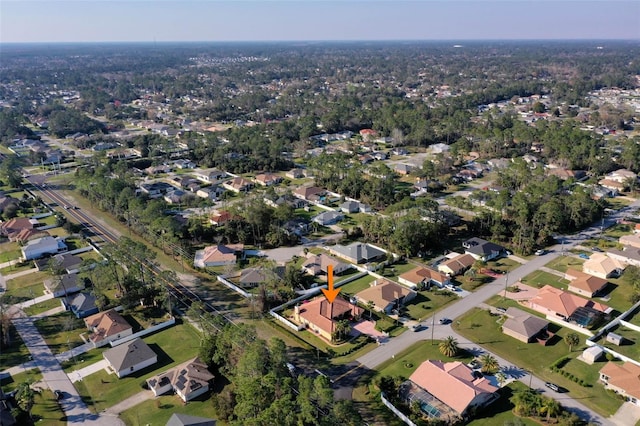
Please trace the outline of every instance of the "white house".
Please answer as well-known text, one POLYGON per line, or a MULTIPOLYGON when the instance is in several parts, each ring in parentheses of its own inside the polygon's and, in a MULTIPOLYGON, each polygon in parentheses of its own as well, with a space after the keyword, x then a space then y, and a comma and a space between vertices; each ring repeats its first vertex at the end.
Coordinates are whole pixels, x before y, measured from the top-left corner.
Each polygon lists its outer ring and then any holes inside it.
POLYGON ((102 355, 107 362, 109 368, 120 378, 124 377, 151 365, 157 363, 157 356, 149 346, 141 338, 137 338, 105 351, 102 355))
POLYGON ((153 377, 149 378, 147 381, 149 388, 156 396, 164 394, 173 390, 185 403, 208 391, 210 385, 214 377, 208 370, 206 365, 197 357, 153 377))
POLYGON ((36 259, 48 254, 54 254, 67 249, 67 247, 63 240, 58 239, 51 236, 47 236, 39 238, 27 242, 22 248, 22 256, 24 260, 29 260, 36 259))

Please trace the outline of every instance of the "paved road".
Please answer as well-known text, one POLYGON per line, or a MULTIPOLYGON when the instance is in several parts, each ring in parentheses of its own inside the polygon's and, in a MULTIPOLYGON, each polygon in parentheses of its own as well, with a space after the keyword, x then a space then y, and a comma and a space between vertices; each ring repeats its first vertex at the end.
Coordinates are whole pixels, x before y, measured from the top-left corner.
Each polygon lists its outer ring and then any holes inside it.
MULTIPOLYGON (((615 213, 578 234, 558 237, 560 244, 551 247, 546 255, 536 257, 502 277, 482 287, 471 296, 462 299, 438 312, 438 318, 456 318, 475 307, 489 298, 499 293, 528 274, 540 269, 546 264, 574 246, 590 238, 596 237, 602 229, 611 226, 624 217, 629 209, 640 207, 640 199, 627 208, 615 213)), ((383 362, 409 347, 418 341, 430 338, 432 333, 437 340, 451 335, 457 338, 460 343, 474 347, 483 352, 489 352, 456 334, 449 325, 440 325, 433 315, 422 322, 430 328, 419 332, 406 332, 362 356, 357 361, 363 366, 372 370, 383 362), (431 327, 434 322, 436 326, 431 327)), ((612 423, 565 394, 554 394, 549 394, 583 418, 604 425, 612 423)), ((522 370, 497 357, 508 370, 516 372, 522 370)), ((535 377, 529 378, 535 388, 544 387, 544 382, 535 377)))
POLYGON ((64 397, 60 402, 61 407, 65 414, 68 424, 78 423, 79 424, 112 426, 125 425, 115 416, 98 416, 91 413, 55 357, 33 323, 32 319, 28 317, 21 311, 17 311, 12 318, 12 322, 30 352, 33 359, 43 376, 43 382, 52 390, 58 390, 62 392, 64 397))

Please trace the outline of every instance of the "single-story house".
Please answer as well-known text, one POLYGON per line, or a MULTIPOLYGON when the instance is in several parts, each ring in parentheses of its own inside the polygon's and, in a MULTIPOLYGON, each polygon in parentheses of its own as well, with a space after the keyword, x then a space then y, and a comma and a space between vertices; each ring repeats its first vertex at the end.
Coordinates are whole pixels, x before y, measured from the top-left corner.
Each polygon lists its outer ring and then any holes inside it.
POLYGON ((222 226, 223 225, 234 218, 234 217, 229 211, 223 210, 215 213, 210 216, 209 221, 210 224, 218 226, 222 226))
POLYGON ((210 169, 206 170, 197 170, 192 173, 195 178, 205 183, 212 183, 210 184, 218 183, 224 180, 228 176, 226 172, 214 169, 210 169))
POLYGON ((327 275, 329 265, 333 266, 333 271, 334 275, 338 275, 346 271, 352 267, 352 265, 347 263, 341 262, 333 257, 323 253, 316 255, 312 253, 307 253, 307 260, 302 265, 302 269, 308 274, 314 276, 323 275, 327 275))
POLYGON ((631 265, 635 266, 640 267, 640 249, 628 246, 624 246, 622 250, 614 249, 607 250, 607 254, 610 259, 617 262, 621 267, 616 270, 616 272, 619 270, 624 270, 626 265, 631 265))
POLYGON ((244 244, 231 244, 227 245, 221 245, 209 246, 202 250, 195 251, 194 266, 201 268, 236 264, 239 257, 242 258, 244 255, 244 244))
MULTIPOLYGON (((408 380, 435 399, 422 401, 430 408, 441 402, 463 418, 471 409, 488 405, 496 399, 498 389, 485 377, 476 377, 471 368, 459 361, 445 363, 438 360, 427 360, 420 365, 408 380)), ((429 410, 429 416, 440 418, 440 410, 429 410)), ((419 392, 415 395, 419 397, 419 392)))
POLYGON ((460 254, 440 263, 437 268, 441 272, 446 274, 450 276, 455 276, 463 273, 472 266, 476 259, 472 255, 468 254, 460 254))
POLYGON ((627 169, 618 169, 606 175, 605 178, 614 181, 624 183, 628 180, 633 179, 637 179, 639 175, 627 169))
POLYGON ((23 229, 17 232, 11 233, 8 237, 10 242, 15 242, 24 243, 31 240, 43 237, 50 236, 49 231, 43 230, 36 228, 32 228, 30 229, 23 229))
POLYGON ((37 259, 48 254, 55 254, 62 251, 66 251, 67 247, 64 241, 61 239, 50 236, 43 237, 28 241, 21 249, 22 253, 22 258, 25 260, 37 259))
POLYGON ((322 296, 303 304, 294 306, 294 321, 299 324, 303 325, 327 340, 331 341, 338 321, 345 319, 356 320, 360 318, 364 310, 356 305, 350 303, 340 297, 336 298, 333 303, 329 303, 326 298, 322 296))
POLYGON ((238 193, 243 192, 247 192, 253 188, 254 186, 253 182, 250 181, 241 177, 236 177, 232 179, 223 183, 222 186, 227 189, 234 192, 238 193))
POLYGON ((630 362, 619 363, 609 362, 600 370, 600 381, 604 384, 607 389, 610 389, 624 396, 633 404, 640 406, 640 366, 630 362))
POLYGON ((169 419, 165 426, 216 426, 216 420, 208 418, 193 416, 186 414, 177 413, 173 413, 169 419))
POLYGON ((596 252, 591 255, 588 260, 583 263, 583 272, 604 279, 619 276, 625 268, 626 264, 622 262, 615 256, 609 256, 608 254, 596 252))
POLYGON ((603 313, 607 313, 612 309, 607 306, 564 291, 548 285, 544 285, 538 292, 536 296, 528 300, 529 307, 534 310, 548 316, 557 317, 567 321, 578 308, 588 308, 603 313))
POLYGON ((208 391, 211 383, 215 376, 209 372, 206 364, 197 357, 155 376, 147 379, 147 383, 150 390, 157 396, 173 391, 185 402, 193 399, 208 391))
POLYGON ((378 261, 386 258, 386 252, 371 245, 359 242, 355 242, 347 246, 340 245, 338 244, 329 248, 330 253, 345 259, 356 264, 361 264, 378 261))
POLYGON ((219 198, 225 191, 224 189, 216 185, 210 186, 198 189, 196 192, 196 196, 213 201, 217 201, 219 198))
POLYGON ((376 310, 390 314, 393 309, 397 309, 416 297, 417 293, 401 285, 385 279, 377 279, 371 283, 370 287, 361 291, 356 294, 356 298, 361 302, 365 304, 372 302, 376 310))
POLYGON ((284 180, 281 176, 273 174, 274 173, 263 173, 255 176, 254 181, 255 179, 255 182, 263 186, 268 186, 275 185, 280 183, 284 180))
POLYGON ((140 338, 135 339, 121 344, 104 352, 103 355, 108 364, 108 369, 112 371, 120 378, 124 377, 149 366, 157 363, 157 356, 153 350, 140 338))
POLYGON ((284 267, 278 266, 273 268, 257 267, 242 269, 237 277, 237 281, 242 288, 249 288, 255 287, 271 279, 281 279, 284 274, 284 267))
POLYGON ((346 201, 340 205, 340 210, 346 213, 371 212, 371 207, 366 204, 356 201, 346 201))
POLYGON ((39 271, 45 271, 53 267, 57 270, 63 271, 70 274, 78 271, 82 263, 83 259, 73 254, 65 253, 61 254, 57 254, 49 258, 37 260, 34 262, 36 267, 39 271))
POLYGON ((96 297, 91 293, 85 292, 81 292, 71 296, 68 296, 62 300, 63 307, 67 310, 69 310, 78 318, 84 318, 99 312, 99 309, 96 304, 96 297))
POLYGON ((301 187, 296 189, 293 193, 293 195, 299 198, 309 201, 320 201, 324 197, 327 192, 325 189, 313 186, 309 187, 301 187))
POLYGON ((139 185, 139 191, 144 194, 146 194, 149 198, 153 199, 162 197, 165 194, 178 188, 166 182, 159 182, 143 183, 139 185))
POLYGON ((0 223, 0 235, 11 237, 11 235, 19 232, 26 229, 33 229, 38 223, 37 219, 32 219, 25 217, 17 217, 8 220, 4 222, 0 223))
POLYGON ((294 179, 299 179, 304 177, 305 175, 304 170, 299 168, 295 168, 286 172, 285 175, 287 178, 294 179))
POLYGON ((451 283, 450 279, 447 275, 429 268, 421 267, 417 267, 399 276, 398 281, 403 284, 407 285, 412 288, 418 287, 422 284, 429 286, 433 284, 441 288, 451 283))
POLYGON ((411 173, 415 168, 414 166, 408 164, 398 163, 393 166, 393 171, 401 175, 407 175, 411 173))
POLYGON ((549 322, 541 318, 532 315, 519 309, 513 307, 509 307, 505 314, 507 318, 502 326, 503 333, 523 342, 528 343, 535 341, 536 339, 541 333, 546 331, 549 324, 549 322))
POLYGON ((475 237, 466 241, 462 244, 465 249, 465 253, 473 256, 477 260, 481 260, 484 262, 497 258, 505 253, 505 248, 499 245, 480 238, 475 237))
POLYGON ((327 211, 319 214, 312 219, 312 221, 317 223, 323 226, 326 226, 334 224, 342 220, 344 216, 341 212, 333 211, 327 211))
POLYGON ((289 194, 287 194, 280 196, 276 194, 273 197, 265 196, 263 199, 264 202, 271 207, 276 208, 282 205, 288 205, 295 209, 303 208, 308 204, 304 199, 297 198, 289 194))
POLYGON ((169 192, 164 195, 163 199, 169 204, 178 204, 183 202, 185 198, 186 198, 192 195, 191 194, 180 189, 176 189, 174 190, 169 192))
POLYGON ((65 274, 58 276, 49 278, 44 281, 44 285, 47 292, 51 293, 55 297, 60 297, 74 293, 76 293, 84 289, 84 281, 80 279, 76 272, 71 274, 65 274))
POLYGON ((629 235, 624 235, 620 237, 618 242, 622 245, 631 247, 636 248, 640 248, 640 235, 636 234, 627 234, 629 235))
POLYGON ((605 279, 601 278, 573 269, 568 269, 565 273, 565 279, 571 280, 568 286, 568 290, 586 297, 591 298, 600 292, 607 285, 608 281, 605 279))
POLYGON ((134 332, 132 327, 114 308, 110 310, 98 313, 85 318, 84 321, 88 329, 92 332, 89 339, 95 347, 100 347, 105 345, 114 340, 131 335, 134 332))
POLYGON ((303 236, 308 234, 313 231, 312 223, 303 218, 295 218, 290 220, 283 224, 283 230, 290 235, 290 234, 294 234, 298 236, 303 236))

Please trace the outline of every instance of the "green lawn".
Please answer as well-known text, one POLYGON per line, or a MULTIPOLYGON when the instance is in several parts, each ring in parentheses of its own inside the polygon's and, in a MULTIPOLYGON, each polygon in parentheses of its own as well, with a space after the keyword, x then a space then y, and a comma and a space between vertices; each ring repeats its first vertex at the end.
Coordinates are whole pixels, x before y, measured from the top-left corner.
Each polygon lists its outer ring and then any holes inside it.
POLYGON ((543 271, 538 270, 522 278, 521 282, 530 286, 540 288, 546 285, 550 285, 554 287, 567 290, 566 289, 570 281, 550 273, 543 271))
POLYGON ((500 273, 504 273, 508 271, 512 271, 522 265, 520 263, 508 258, 502 257, 497 259, 490 261, 486 263, 486 267, 496 272, 500 273))
POLYGON ((5 296, 11 300, 11 303, 19 303, 40 296, 44 295, 44 287, 41 280, 39 283, 29 283, 25 284, 20 282, 19 279, 29 277, 26 276, 10 280, 6 282, 6 289, 5 296))
POLYGON ((16 242, 7 242, 0 244, 0 263, 3 263, 12 260, 20 258, 21 254, 21 250, 19 244, 16 242))
POLYGON ((420 266, 412 263, 406 262, 400 263, 396 263, 392 265, 384 267, 381 271, 377 271, 383 276, 396 280, 401 275, 411 270, 421 267, 426 267, 426 265, 422 265, 420 266))
POLYGON ((107 345, 106 347, 94 348, 89 351, 82 354, 67 361, 62 362, 61 365, 64 371, 68 374, 73 371, 86 367, 99 361, 103 360, 103 352, 109 349, 111 347, 107 345))
POLYGON ((569 268, 574 269, 581 271, 585 260, 580 258, 577 258, 573 256, 559 256, 547 264, 546 266, 552 269, 565 273, 569 268))
POLYGON ((341 289, 341 293, 345 295, 354 295, 359 292, 369 287, 371 283, 375 280, 375 277, 367 274, 367 275, 340 287, 341 289))
POLYGON ((457 301, 458 297, 454 293, 447 291, 420 291, 415 298, 405 305, 409 317, 418 321, 422 320, 438 311, 448 304, 457 301))
POLYGON ((53 298, 29 307, 25 308, 24 311, 27 315, 32 316, 36 315, 61 306, 61 302, 59 298, 53 298))
POLYGON ((6 347, 2 347, 2 351, 0 351, 0 371, 20 364, 29 358, 29 351, 13 326, 10 329, 12 342, 10 346, 6 347))
POLYGON ((6 377, 0 380, 0 384, 5 392, 9 392, 17 388, 22 382, 28 381, 31 383, 35 383, 42 380, 42 375, 38 369, 31 369, 21 373, 17 374, 13 376, 6 377))
POLYGON ((108 374, 103 370, 86 377, 80 382, 76 383, 76 387, 84 400, 89 402, 91 409, 98 412, 111 406, 143 390, 141 384, 148 378, 180 363, 184 362, 198 354, 201 339, 199 334, 190 324, 178 323, 177 325, 147 337, 144 340, 158 356, 158 363, 132 375, 119 379, 113 374, 108 374))
MULTIPOLYGON (((121 413, 119 417, 124 421, 127 426, 164 426, 167 422, 173 413, 186 414, 193 416, 217 419, 216 413, 209 398, 208 392, 204 396, 185 404, 175 395, 165 395, 142 403, 121 413)), ((228 423, 218 420, 217 425, 224 425, 228 423)))
MULTIPOLYGON (((590 408, 606 416, 615 413, 621 404, 620 400, 603 391, 595 385, 591 387, 582 387, 557 373, 550 372, 549 366, 559 358, 567 356, 575 358, 586 348, 584 335, 580 337, 582 343, 570 353, 563 339, 571 330, 551 324, 549 329, 557 334, 546 347, 535 343, 526 344, 503 334, 500 328, 499 316, 490 315, 487 310, 477 308, 460 317, 454 325, 457 332, 520 367, 534 372, 536 376, 566 388, 571 392, 572 397, 578 399, 590 408)), ((583 368, 580 361, 576 361, 577 368, 582 371, 579 376, 588 377, 589 371, 585 363, 583 368)), ((502 301, 499 306, 508 306, 510 301, 502 301)))
POLYGON ((42 392, 35 395, 35 404, 32 410, 32 415, 35 424, 45 426, 65 426, 67 422, 66 418, 52 391, 48 389, 44 389, 42 392))
POLYGON ((608 343, 604 337, 599 340, 598 343, 615 351, 621 354, 637 360, 640 359, 640 332, 631 329, 623 326, 617 326, 610 329, 609 331, 624 337, 626 340, 623 345, 618 346, 608 343))
POLYGON ((632 230, 631 226, 626 224, 617 224, 612 227, 611 227, 604 231, 604 235, 617 239, 624 235, 631 234, 632 230))
POLYGON ((535 426, 539 424, 533 420, 516 416, 512 411, 514 406, 510 401, 511 396, 516 392, 521 390, 525 390, 527 386, 519 382, 512 382, 499 390, 500 398, 496 401, 484 409, 478 411, 471 422, 466 425, 475 426, 486 426, 503 425, 511 421, 517 420, 521 426, 535 426))
POLYGON ((66 311, 61 313, 36 320, 34 323, 37 328, 51 350, 55 354, 59 354, 84 343, 80 336, 81 333, 88 331, 82 319, 77 319, 71 312, 66 311))
POLYGON ((623 273, 621 277, 617 278, 609 278, 608 280, 611 284, 604 291, 612 289, 609 294, 610 300, 604 301, 604 303, 620 312, 624 312, 632 306, 629 296, 633 293, 633 284, 629 275, 623 273))

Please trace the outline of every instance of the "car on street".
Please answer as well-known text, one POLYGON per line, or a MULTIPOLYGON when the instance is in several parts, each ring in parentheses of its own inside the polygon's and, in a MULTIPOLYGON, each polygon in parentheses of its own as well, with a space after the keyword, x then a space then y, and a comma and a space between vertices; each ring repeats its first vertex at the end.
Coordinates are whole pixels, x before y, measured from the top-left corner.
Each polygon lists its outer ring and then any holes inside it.
POLYGON ((559 392, 560 390, 559 386, 555 384, 550 382, 546 382, 545 385, 548 388, 556 392, 559 392))
POLYGON ((603 250, 598 247, 595 246, 591 248, 592 251, 599 252, 603 252, 603 250))
POLYGON ((537 256, 541 256, 545 254, 546 254, 546 250, 542 249, 538 249, 540 250, 536 250, 534 254, 537 256))
POLYGON ((448 318, 444 317, 439 319, 440 324, 448 324, 452 321, 448 318))

